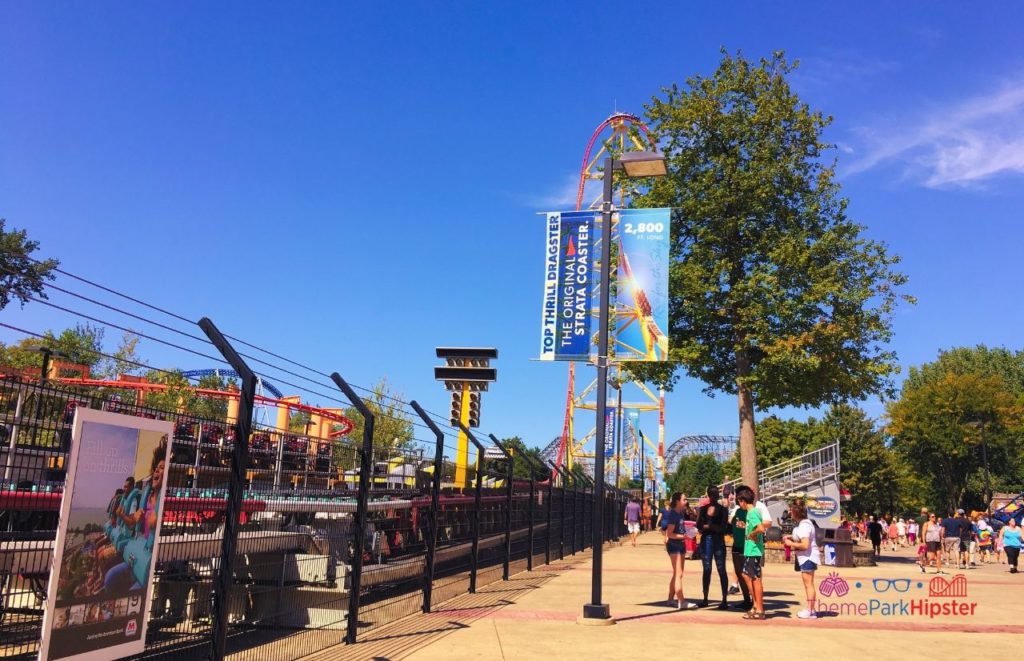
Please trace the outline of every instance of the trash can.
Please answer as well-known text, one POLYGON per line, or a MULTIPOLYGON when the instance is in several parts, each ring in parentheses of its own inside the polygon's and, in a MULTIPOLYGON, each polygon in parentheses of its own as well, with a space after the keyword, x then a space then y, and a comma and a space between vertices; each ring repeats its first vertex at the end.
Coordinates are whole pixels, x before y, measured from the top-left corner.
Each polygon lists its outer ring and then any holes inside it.
POLYGON ((823 529, 824 536, 820 543, 823 564, 827 566, 844 567, 853 567, 853 544, 849 530, 843 529, 823 529))

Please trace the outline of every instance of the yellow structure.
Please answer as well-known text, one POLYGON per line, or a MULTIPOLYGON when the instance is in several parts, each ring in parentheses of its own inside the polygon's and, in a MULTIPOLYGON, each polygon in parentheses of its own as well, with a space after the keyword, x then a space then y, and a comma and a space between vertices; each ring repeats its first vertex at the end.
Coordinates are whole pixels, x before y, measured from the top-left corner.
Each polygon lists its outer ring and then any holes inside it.
MULTIPOLYGON (((455 481, 455 486, 459 488, 465 488, 468 486, 467 481, 467 470, 469 457, 468 438, 463 431, 459 429, 457 443, 455 481)), ((469 383, 462 383, 461 393, 459 418, 462 424, 468 427, 469 423, 470 404, 469 387, 469 383)))

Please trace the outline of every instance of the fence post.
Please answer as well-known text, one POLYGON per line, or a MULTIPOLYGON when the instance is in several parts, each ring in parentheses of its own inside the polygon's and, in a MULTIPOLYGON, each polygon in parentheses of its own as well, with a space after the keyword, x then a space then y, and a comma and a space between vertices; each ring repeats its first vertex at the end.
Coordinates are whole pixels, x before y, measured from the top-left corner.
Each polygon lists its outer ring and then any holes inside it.
POLYGON ((549 475, 548 480, 546 499, 546 521, 545 544, 545 564, 549 565, 551 561, 551 537, 552 523, 551 519, 552 511, 553 486, 554 480, 553 475, 549 475))
POLYGON ((466 426, 457 421, 458 425, 466 436, 473 444, 477 450, 477 467, 473 529, 473 537, 471 545, 470 576, 469 593, 475 593, 477 586, 478 563, 480 528, 480 516, 482 489, 482 483, 484 463, 484 447, 466 426))
MULTIPOLYGON (((544 468, 542 464, 533 463, 537 460, 532 458, 527 454, 523 454, 522 458, 527 464, 530 470, 529 506, 528 515, 528 538, 527 545, 529 550, 527 557, 527 570, 532 572, 533 566, 534 545, 535 537, 535 530, 534 510, 536 495, 536 483, 534 471, 538 469, 544 473, 544 468)), ((500 442, 493 433, 488 436, 494 442, 500 446, 500 442)))
POLYGON ((438 533, 439 501, 443 467, 443 448, 444 434, 416 401, 412 400, 410 405, 435 435, 436 441, 434 464, 434 470, 431 487, 431 503, 429 521, 429 536, 427 540, 426 567, 423 590, 423 602, 422 609, 425 614, 431 612, 432 586, 435 571, 436 549, 438 533))
POLYGON ((361 449, 356 512, 353 521, 353 543, 354 555, 352 559, 352 578, 350 586, 349 605, 346 640, 347 644, 355 644, 357 639, 361 584, 361 576, 363 569, 363 555, 372 463, 375 416, 365 403, 338 373, 334 371, 330 378, 364 418, 363 436, 361 449))
POLYGON ((560 476, 562 481, 561 492, 560 524, 559 547, 559 559, 564 561, 564 553, 566 526, 567 504, 567 480, 565 471, 559 466, 551 462, 549 462, 554 472, 560 476))
POLYGON ((204 317, 197 323, 218 351, 239 375, 242 381, 239 397, 238 417, 235 423, 235 436, 231 460, 223 537, 221 541, 219 570, 215 579, 214 603, 212 617, 212 660, 221 661, 225 658, 231 593, 233 588, 233 564, 239 531, 245 472, 248 466, 249 454, 249 442, 256 385, 255 375, 209 318, 204 317))
POLYGON ((505 557, 503 567, 503 580, 509 580, 510 574, 511 544, 512 507, 514 500, 513 478, 514 460, 512 455, 502 443, 492 436, 492 439, 500 450, 505 455, 507 462, 506 491, 506 500, 507 502, 505 522, 505 557))

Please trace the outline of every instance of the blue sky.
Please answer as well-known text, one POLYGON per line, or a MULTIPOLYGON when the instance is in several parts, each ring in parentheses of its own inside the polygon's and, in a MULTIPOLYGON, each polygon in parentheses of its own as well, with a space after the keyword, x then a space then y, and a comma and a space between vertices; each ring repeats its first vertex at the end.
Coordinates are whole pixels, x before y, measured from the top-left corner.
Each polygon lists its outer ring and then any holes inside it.
MULTIPOLYGON (((529 361, 537 352, 542 270, 542 210, 572 206, 578 164, 592 129, 615 109, 637 112, 663 86, 715 69, 720 45, 756 57, 780 48, 803 62, 792 83, 810 104, 836 117, 827 137, 839 145, 840 173, 853 216, 900 255, 918 305, 897 313, 894 345, 904 366, 931 360, 940 348, 981 342, 1020 348, 1023 231, 1019 216, 1024 194, 1024 53, 1019 37, 1024 11, 1009 4, 980 11, 965 3, 739 4, 726 11, 709 2, 643 12, 614 3, 266 3, 3 3, 0 7, 0 216, 29 232, 68 269, 194 318, 208 315, 228 332, 367 386, 385 374, 400 392, 435 410, 447 409, 447 395, 432 379, 435 345, 493 345, 500 348, 499 381, 483 401, 484 428, 541 446, 561 431, 566 366, 529 361)), ((668 440, 691 432, 736 433, 736 404, 732 397, 706 398, 695 382, 685 381, 668 398, 668 440)), ((4 310, 3 320, 35 330, 70 325, 69 316, 34 305, 4 310)), ((208 367, 205 360, 144 342, 141 349, 154 366, 208 367)), ((880 403, 867 402, 869 414, 881 415, 880 403)))

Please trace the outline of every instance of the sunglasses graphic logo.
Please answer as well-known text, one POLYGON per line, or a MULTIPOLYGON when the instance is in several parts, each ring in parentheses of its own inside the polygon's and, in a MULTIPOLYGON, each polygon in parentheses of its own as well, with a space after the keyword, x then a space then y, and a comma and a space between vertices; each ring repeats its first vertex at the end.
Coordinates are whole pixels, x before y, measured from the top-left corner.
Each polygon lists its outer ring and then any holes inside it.
POLYGON ((910 590, 911 584, 910 579, 895 579, 875 578, 872 582, 875 591, 879 593, 883 593, 891 589, 902 594, 910 590))

